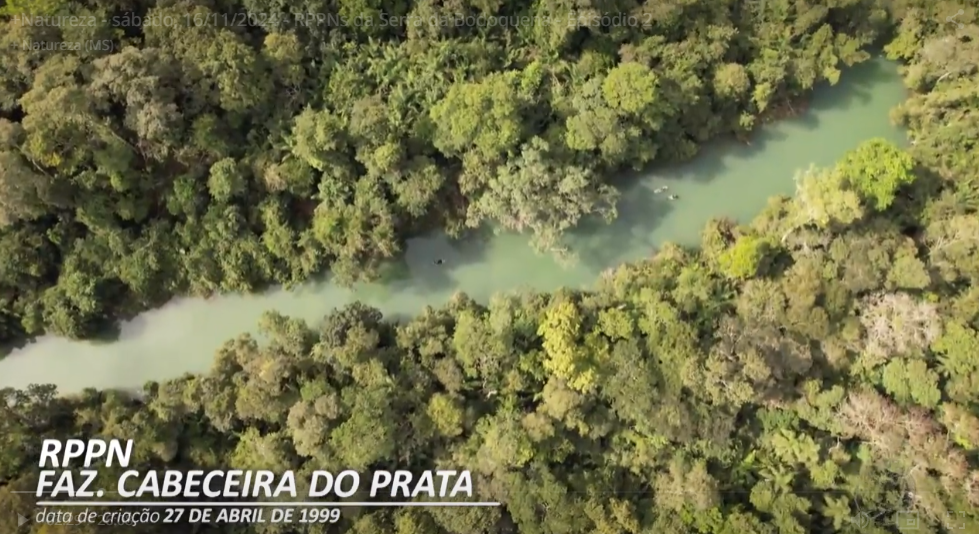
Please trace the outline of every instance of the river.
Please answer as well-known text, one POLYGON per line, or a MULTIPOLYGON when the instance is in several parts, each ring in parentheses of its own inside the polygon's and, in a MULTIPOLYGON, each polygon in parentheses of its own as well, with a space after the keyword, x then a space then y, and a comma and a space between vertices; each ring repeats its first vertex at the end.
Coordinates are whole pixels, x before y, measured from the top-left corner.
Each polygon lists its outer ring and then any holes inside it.
POLYGON ((710 143, 695 160, 685 164, 643 173, 624 188, 618 218, 610 225, 588 225, 575 232, 572 241, 581 258, 574 267, 561 267, 553 258, 535 255, 522 235, 501 235, 481 240, 453 241, 439 234, 410 240, 401 266, 389 282, 345 289, 323 280, 288 292, 280 289, 254 295, 231 295, 205 299, 178 299, 123 324, 118 339, 111 342, 83 342, 45 336, 0 360, 0 387, 23 387, 31 383, 55 383, 63 394, 89 387, 126 389, 192 372, 208 371, 215 351, 224 341, 255 328, 263 311, 273 310, 314 322, 336 308, 359 299, 391 315, 412 315, 427 305, 439 306, 460 290, 485 303, 493 293, 526 288, 590 287, 605 268, 647 256, 665 241, 696 245, 706 220, 720 215, 747 221, 764 207, 769 196, 793 193, 795 172, 812 164, 831 165, 845 152, 868 138, 882 137, 904 144, 905 134, 889 122, 889 110, 904 100, 905 91, 894 64, 877 59, 846 71, 838 85, 818 88, 805 115, 765 127, 755 135, 750 146, 730 141, 710 143), (674 202, 652 192, 654 188, 665 185, 680 198, 674 202))

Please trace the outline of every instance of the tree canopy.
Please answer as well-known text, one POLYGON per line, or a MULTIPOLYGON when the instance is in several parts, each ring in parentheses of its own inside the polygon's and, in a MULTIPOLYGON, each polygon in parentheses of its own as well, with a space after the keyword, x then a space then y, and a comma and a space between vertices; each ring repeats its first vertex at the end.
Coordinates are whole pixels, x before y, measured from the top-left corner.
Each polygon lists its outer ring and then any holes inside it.
MULTIPOLYGON (((30 515, 42 438, 134 438, 137 469, 432 469, 441 466, 472 470, 479 499, 504 503, 499 509, 348 508, 337 525, 210 525, 198 531, 235 533, 630 534, 889 534, 979 532, 979 150, 979 69, 979 29, 938 26, 958 5, 914 0, 882 3, 842 0, 828 6, 770 0, 764 14, 707 1, 627 5, 649 28, 603 27, 588 23, 613 5, 582 7, 577 28, 343 27, 150 27, 118 33, 119 52, 48 53, 5 46, 65 30, 5 20, 0 118, 0 327, 6 340, 43 331, 84 338, 121 314, 152 306, 175 294, 250 289, 272 282, 297 282, 328 268, 350 276, 397 254, 403 237, 432 223, 458 229, 484 221, 536 232, 544 249, 560 249, 560 233, 589 212, 613 213, 615 191, 601 179, 615 167, 691 156, 700 140, 742 130, 821 80, 835 81, 841 67, 867 58, 865 47, 886 34, 888 55, 902 63, 910 95, 893 116, 908 129, 911 147, 869 139, 833 165, 800 173, 796 196, 775 198, 752 222, 711 221, 698 248, 666 245, 652 257, 611 270, 589 290, 505 294, 482 304, 462 295, 399 321, 357 302, 310 324, 269 311, 257 336, 243 335, 224 343, 210 372, 146 385, 137 395, 92 389, 67 397, 44 385, 0 391, 0 510, 30 515)), ((574 5, 422 2, 390 12, 565 13, 574 5)), ((130 533, 132 526, 31 525, 32 532, 130 533)), ((209 6, 180 1, 147 8, 162 13, 214 13, 209 6)), ((332 8, 362 15, 385 11, 380 3, 340 3, 332 8)), ((305 8, 255 1, 236 8, 258 12, 305 8)), ((184 533, 188 525, 141 525, 141 532, 184 533)), ((0 531, 15 532, 15 513, 0 514, 0 531)), ((115 13, 124 5, 85 8, 115 13)))

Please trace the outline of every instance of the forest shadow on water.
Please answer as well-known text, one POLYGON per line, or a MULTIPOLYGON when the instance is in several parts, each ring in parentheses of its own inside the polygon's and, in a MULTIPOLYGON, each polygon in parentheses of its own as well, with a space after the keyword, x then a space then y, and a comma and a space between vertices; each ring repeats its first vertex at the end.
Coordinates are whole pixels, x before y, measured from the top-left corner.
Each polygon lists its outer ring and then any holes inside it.
POLYGON ((37 338, 22 338, 12 342, 0 345, 0 363, 14 351, 25 347, 29 344, 34 342, 37 338))
POLYGON ((888 62, 872 59, 844 70, 839 83, 834 86, 830 86, 825 82, 814 92, 809 109, 815 112, 831 111, 846 112, 857 106, 870 104, 874 97, 874 89, 886 84, 894 78, 894 65, 888 62))
MULTIPOLYGON (((117 342, 124 337, 140 331, 148 326, 144 316, 139 315, 115 322, 107 321, 101 322, 92 330, 92 334, 82 342, 95 346, 110 345, 117 342)), ((14 341, 0 345, 0 361, 2 361, 13 352, 23 348, 41 339, 35 335, 31 336, 18 338, 14 341)))
POLYGON ((648 251, 651 256, 656 245, 648 230, 658 224, 674 209, 674 201, 669 200, 669 190, 656 194, 655 189, 664 185, 640 178, 636 173, 628 173, 633 176, 621 176, 611 182, 621 193, 617 203, 617 217, 610 222, 596 217, 590 217, 569 233, 568 241, 578 260, 593 270, 601 270, 613 266, 629 255, 635 256, 637 251, 648 251))
POLYGON ((128 334, 135 329, 134 333, 138 334, 140 324, 146 322, 139 316, 127 319, 122 321, 112 322, 107 322, 99 326, 94 335, 86 339, 85 342, 95 346, 102 345, 110 345, 120 340, 123 335, 123 325, 133 325, 133 328, 126 328, 128 334))
POLYGON ((492 228, 484 226, 479 228, 467 230, 460 238, 454 239, 443 233, 410 239, 404 254, 388 263, 382 270, 382 275, 378 283, 393 291, 440 292, 450 290, 456 286, 453 272, 461 268, 486 262, 490 245, 496 236, 492 228))
MULTIPOLYGON (((378 305, 413 296, 421 298, 434 293, 450 294, 459 288, 456 272, 463 268, 488 262, 487 254, 495 237, 492 228, 483 227, 466 231, 459 239, 454 239, 442 232, 438 232, 408 239, 400 254, 379 266, 377 280, 370 282, 355 283, 347 289, 355 295, 356 299, 378 305)), ((315 286, 326 285, 338 286, 334 274, 327 274, 315 286)), ((395 311, 385 314, 390 317, 400 315, 395 311)), ((319 289, 314 287, 310 291, 322 293, 319 289)))

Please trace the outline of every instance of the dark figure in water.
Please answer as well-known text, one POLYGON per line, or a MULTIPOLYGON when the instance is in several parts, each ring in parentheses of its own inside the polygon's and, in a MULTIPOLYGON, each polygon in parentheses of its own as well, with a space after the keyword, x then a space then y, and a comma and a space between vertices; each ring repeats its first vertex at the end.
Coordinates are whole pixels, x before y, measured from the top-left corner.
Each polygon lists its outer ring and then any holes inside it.
POLYGON ((437 265, 441 265, 443 264, 443 260, 442 259, 438 259, 433 262, 437 265))
POLYGON ((679 198, 678 195, 674 194, 670 194, 668 198, 671 200, 676 200, 679 198))

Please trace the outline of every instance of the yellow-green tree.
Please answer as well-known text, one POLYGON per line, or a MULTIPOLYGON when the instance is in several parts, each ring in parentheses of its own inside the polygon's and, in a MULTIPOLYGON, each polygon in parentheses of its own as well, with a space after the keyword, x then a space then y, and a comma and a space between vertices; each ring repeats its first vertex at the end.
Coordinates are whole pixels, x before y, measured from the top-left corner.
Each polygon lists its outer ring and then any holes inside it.
POLYGON ((571 388, 583 392, 591 391, 595 386, 598 376, 597 367, 579 340, 582 327, 582 314, 573 302, 563 300, 554 304, 547 310, 537 333, 543 337, 543 346, 546 357, 543 363, 545 369, 556 376, 565 380, 571 388))
POLYGON ((846 178, 852 186, 878 210, 886 209, 892 204, 900 187, 910 184, 915 180, 913 158, 909 154, 885 139, 877 138, 865 142, 847 154, 836 167, 846 178))
POLYGON ((747 279, 759 274, 771 249, 770 245, 766 239, 755 236, 746 235, 738 238, 732 246, 719 256, 718 261, 722 273, 731 278, 740 279, 747 279))
POLYGON ((65 0, 6 0, 0 10, 0 16, 49 16, 58 13, 69 3, 65 0))

